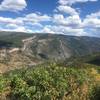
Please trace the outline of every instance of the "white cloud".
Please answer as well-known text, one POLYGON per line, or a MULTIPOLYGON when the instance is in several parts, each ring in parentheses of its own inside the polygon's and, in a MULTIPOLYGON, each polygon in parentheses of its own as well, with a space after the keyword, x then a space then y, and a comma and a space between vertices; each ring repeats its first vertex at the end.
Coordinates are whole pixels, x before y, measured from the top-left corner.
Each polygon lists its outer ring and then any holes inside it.
POLYGON ((21 26, 19 27, 17 27, 13 29, 7 28, 0 28, 2 31, 8 31, 21 32, 28 32, 28 31, 25 27, 21 26))
POLYGON ((46 33, 55 33, 53 30, 47 27, 44 27, 41 31, 41 32, 46 33))
POLYGON ((98 11, 98 12, 90 14, 91 15, 87 15, 83 22, 83 26, 85 27, 94 28, 100 28, 100 11, 98 11))
POLYGON ((78 13, 75 9, 71 7, 66 5, 67 6, 63 5, 61 5, 57 7, 58 10, 65 13, 72 15, 77 15, 78 13))
POLYGON ((64 5, 71 5, 77 3, 81 3, 90 2, 94 2, 99 0, 59 0, 59 2, 58 0, 59 4, 64 5))
POLYGON ((18 19, 19 18, 13 19, 15 18, 12 18, 0 17, 0 23, 3 24, 15 24, 19 25, 23 24, 23 21, 18 19))
POLYGON ((100 18, 100 11, 96 12, 86 16, 88 18, 100 18))
POLYGON ((21 27, 18 27, 14 29, 13 30, 13 31, 20 32, 28 32, 26 28, 23 26, 19 26, 21 27))
POLYGON ((17 11, 21 11, 26 8, 27 4, 25 0, 3 0, 0 5, 0 10, 3 11, 11 11, 16 12, 17 11))
POLYGON ((83 23, 83 24, 85 27, 96 28, 100 28, 100 19, 94 18, 88 18, 90 19, 85 19, 83 23))
POLYGON ((76 10, 76 9, 72 7, 72 4, 79 3, 91 2, 95 2, 99 0, 59 0, 58 2, 59 4, 57 8, 55 9, 59 12, 56 12, 59 14, 54 14, 53 21, 53 22, 57 25, 53 27, 53 30, 50 26, 49 28, 56 32, 60 32, 65 34, 82 35, 86 35, 91 34, 93 33, 86 33, 88 32, 92 32, 91 30, 92 28, 93 32, 95 32, 94 34, 96 34, 100 28, 100 11, 86 16, 86 18, 82 19, 81 19, 79 15, 81 14, 76 10))
POLYGON ((26 15, 24 19, 24 21, 26 21, 34 23, 44 21, 50 21, 51 19, 51 17, 47 15, 44 15, 35 13, 31 13, 31 14, 26 15))
POLYGON ((18 26, 22 26, 26 24, 29 25, 42 27, 42 23, 41 25, 40 22, 44 22, 52 20, 51 19, 51 17, 47 15, 43 15, 34 13, 30 13, 32 14, 28 14, 23 17, 12 18, 8 17, 9 18, 5 17, 0 17, 0 24, 10 25, 13 26, 17 25, 18 26))
MULTIPOLYGON (((51 20, 51 17, 47 15, 43 15, 39 13, 38 14, 36 13, 30 13, 32 14, 28 14, 22 17, 13 18, 7 17, 9 18, 4 17, 0 17, 0 30, 11 31, 9 30, 13 31, 17 31, 26 32, 24 31, 29 32, 34 32, 34 30, 32 29, 38 28, 36 29, 41 28, 44 26, 40 23, 43 22, 47 22, 51 20)), ((48 31, 50 30, 46 30, 46 29, 43 31, 48 31)))
POLYGON ((33 26, 42 27, 43 27, 43 25, 37 22, 38 23, 27 23, 33 26))
POLYGON ((82 24, 80 17, 78 15, 68 16, 70 17, 65 17, 61 14, 55 14, 53 20, 55 24, 66 26, 66 27, 69 26, 73 28, 81 27, 81 22, 82 24))
POLYGON ((89 15, 87 15, 83 22, 83 26, 84 30, 88 31, 88 35, 97 36, 99 36, 100 34, 100 11, 93 13, 89 15))
POLYGON ((9 28, 13 28, 14 29, 18 27, 16 24, 7 24, 6 27, 9 28))
MULTIPOLYGON (((51 33, 60 34, 73 35, 79 36, 84 35, 86 35, 86 32, 84 32, 84 29, 80 28, 73 29, 75 28, 73 28, 60 25, 59 26, 57 25, 52 25, 54 26, 50 25, 46 25, 42 31, 41 29, 42 33, 44 29, 45 30, 49 30, 51 33)), ((49 31, 44 31, 44 32, 48 32, 49 31)))

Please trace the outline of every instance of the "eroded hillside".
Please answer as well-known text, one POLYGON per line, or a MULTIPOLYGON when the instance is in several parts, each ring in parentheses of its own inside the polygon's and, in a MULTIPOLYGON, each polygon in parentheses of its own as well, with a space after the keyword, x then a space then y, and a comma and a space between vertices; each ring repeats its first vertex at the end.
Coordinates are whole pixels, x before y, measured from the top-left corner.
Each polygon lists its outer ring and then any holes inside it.
POLYGON ((63 60, 67 58, 74 57, 79 57, 92 54, 95 53, 100 52, 100 38, 86 37, 82 37, 68 36, 64 35, 46 34, 29 34, 25 33, 1 32, 0 35, 0 41, 3 41, 1 42, 0 43, 0 71, 1 73, 4 72, 17 68, 19 69, 20 68, 19 66, 23 67, 24 66, 30 66, 45 62, 46 61, 48 61, 53 60, 51 61, 63 60))

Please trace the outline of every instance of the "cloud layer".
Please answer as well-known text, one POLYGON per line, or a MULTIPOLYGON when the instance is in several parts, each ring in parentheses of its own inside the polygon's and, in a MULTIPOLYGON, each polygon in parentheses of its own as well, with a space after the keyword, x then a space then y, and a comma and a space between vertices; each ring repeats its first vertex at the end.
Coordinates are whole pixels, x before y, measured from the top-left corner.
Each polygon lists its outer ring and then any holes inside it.
POLYGON ((2 11, 11 11, 16 12, 17 11, 21 11, 26 8, 27 4, 25 0, 4 0, 1 2, 0 9, 2 11))
MULTIPOLYGON (((13 18, 3 17, 1 15, 0 20, 0 30, 8 30, 26 32, 40 32, 53 33, 60 34, 77 35, 77 36, 84 35, 90 35, 95 36, 100 34, 100 11, 94 12, 96 13, 90 13, 92 14, 88 15, 83 19, 81 19, 80 14, 80 12, 76 9, 72 7, 73 4, 78 3, 92 2, 96 2, 98 0, 60 0, 58 1, 58 5, 59 6, 55 7, 53 14, 51 16, 46 14, 42 14, 41 12, 35 13, 35 12, 27 14, 22 17, 13 18)), ((27 6, 27 4, 25 0, 3 0, 0 6, 0 10, 3 11, 17 12, 20 11, 24 10, 27 6)))

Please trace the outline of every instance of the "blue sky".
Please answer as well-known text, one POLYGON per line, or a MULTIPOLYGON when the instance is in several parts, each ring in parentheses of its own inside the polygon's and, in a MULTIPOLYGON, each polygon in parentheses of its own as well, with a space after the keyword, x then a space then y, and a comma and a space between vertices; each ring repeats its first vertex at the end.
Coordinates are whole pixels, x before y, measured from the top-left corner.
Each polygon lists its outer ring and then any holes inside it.
POLYGON ((0 0, 0 30, 3 31, 15 31, 28 32, 35 33, 33 32, 50 33, 71 35, 82 36, 86 35, 89 36, 95 36, 100 37, 100 0, 0 0))

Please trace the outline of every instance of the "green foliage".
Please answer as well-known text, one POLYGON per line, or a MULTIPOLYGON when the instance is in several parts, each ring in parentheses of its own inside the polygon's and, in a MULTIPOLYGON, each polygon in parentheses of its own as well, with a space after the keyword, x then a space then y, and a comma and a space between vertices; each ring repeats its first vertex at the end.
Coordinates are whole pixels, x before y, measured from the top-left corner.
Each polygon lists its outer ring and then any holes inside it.
MULTIPOLYGON (((55 63, 48 63, 50 64, 45 64, 36 66, 35 68, 25 69, 18 70, 11 72, 10 73, 0 77, 0 92, 2 93, 8 87, 10 87, 10 93, 8 94, 10 99, 13 100, 50 100, 52 99, 57 100, 61 100, 65 97, 71 96, 72 99, 77 97, 77 100, 80 100, 80 96, 77 95, 81 94, 77 92, 77 89, 81 89, 81 87, 84 84, 88 85, 86 86, 91 86, 92 78, 90 74, 89 74, 90 69, 89 68, 85 68, 67 67, 62 66, 64 65, 59 65, 55 63)), ((79 91, 82 91, 83 94, 83 91, 81 90, 79 91)), ((85 98, 87 97, 82 96, 85 98)))
POLYGON ((100 86, 95 86, 97 87, 93 87, 93 88, 90 95, 90 99, 93 100, 100 100, 100 86))
POLYGON ((3 92, 7 85, 7 81, 5 77, 4 79, 4 77, 0 75, 0 92, 3 92))
POLYGON ((23 43, 22 44, 22 39, 29 38, 27 37, 32 37, 33 35, 34 34, 29 34, 18 32, 0 32, 0 47, 22 47, 23 43))

